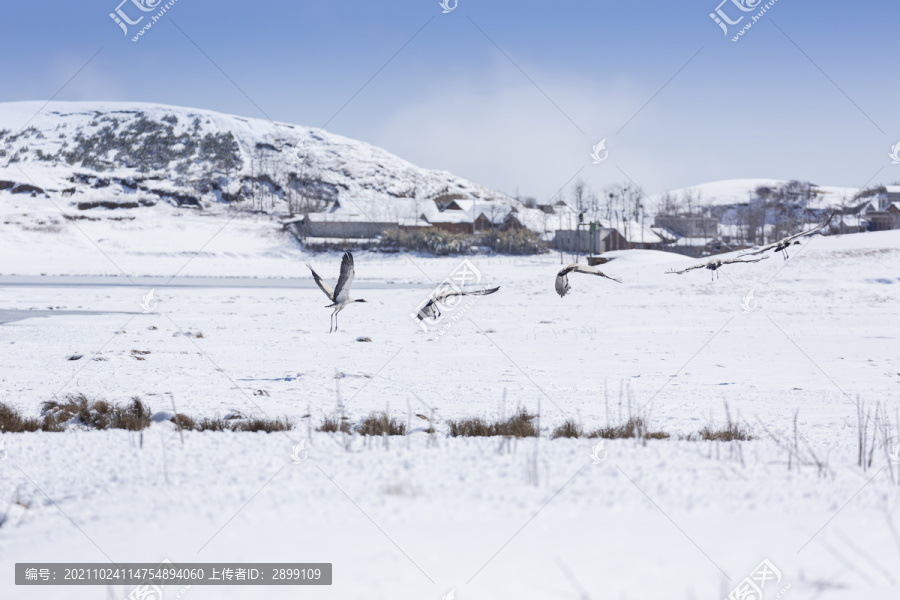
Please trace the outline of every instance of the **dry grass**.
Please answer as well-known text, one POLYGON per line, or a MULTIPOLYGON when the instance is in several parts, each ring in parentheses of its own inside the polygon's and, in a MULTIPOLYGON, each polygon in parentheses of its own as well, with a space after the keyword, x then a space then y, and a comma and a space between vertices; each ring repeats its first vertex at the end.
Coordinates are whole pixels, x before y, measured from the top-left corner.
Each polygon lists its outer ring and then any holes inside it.
POLYGON ((526 437, 537 437, 539 433, 533 421, 537 417, 520 408, 517 413, 508 419, 490 422, 480 418, 474 418, 448 422, 451 436, 456 437, 479 437, 500 436, 521 438, 526 437))
MULTIPOLYGON (((69 423, 87 428, 100 430, 117 429, 139 431, 151 426, 151 409, 136 395, 125 405, 101 400, 91 401, 82 393, 67 395, 63 401, 50 400, 42 404, 40 418, 23 417, 17 410, 4 403, 0 403, 0 433, 11 433, 38 431, 62 432, 69 423)), ((291 430, 294 424, 286 417, 273 419, 237 416, 224 419, 220 417, 198 419, 179 413, 171 421, 183 430, 194 431, 274 432, 291 430)), ((349 430, 350 425, 343 425, 349 430)))
POLYGON ((11 433, 30 432, 40 430, 48 431, 49 430, 55 431, 55 429, 46 429, 44 420, 36 418, 30 418, 24 417, 15 409, 4 403, 0 403, 0 432, 5 433, 11 433))
POLYGON ((598 429, 588 434, 589 438, 619 439, 628 438, 651 439, 665 439, 670 437, 669 434, 661 431, 653 432, 649 431, 648 423, 641 417, 632 417, 623 424, 616 426, 610 426, 598 429))
POLYGON ((144 404, 139 397, 135 396, 127 406, 123 408, 116 404, 110 411, 110 416, 109 427, 119 429, 124 429, 134 431, 138 431, 149 426, 151 414, 149 407, 144 404))
POLYGON ((263 432, 270 433, 276 431, 287 431, 293 429, 293 423, 286 417, 272 419, 255 417, 251 418, 223 418, 219 417, 211 418, 193 419, 184 415, 178 414, 176 418, 182 429, 190 431, 206 431, 263 432))
POLYGON ((578 438, 582 437, 584 433, 582 427, 573 421, 568 420, 560 426, 554 429, 551 435, 551 439, 562 438, 578 438))
POLYGON ((448 421, 451 437, 479 437, 497 435, 494 431, 493 425, 480 418, 463 419, 457 421, 453 420, 448 421))
POLYGON ((191 423, 193 427, 187 427, 183 425, 183 429, 198 431, 219 431, 232 430, 230 423, 219 417, 215 418, 204 418, 195 420, 191 423))
POLYGON ((42 408, 42 417, 44 422, 53 427, 63 428, 65 424, 75 419, 82 425, 90 428, 103 430, 108 429, 123 429, 133 431, 139 431, 149 426, 151 414, 150 410, 138 396, 133 397, 129 403, 124 406, 102 400, 92 402, 81 393, 67 395, 65 400, 61 402, 51 400, 43 403, 42 408))
POLYGON ((339 432, 351 434, 351 428, 348 420, 342 416, 341 418, 335 417, 326 417, 322 423, 322 424, 316 427, 316 431, 332 433, 339 432))
POLYGON ((178 413, 172 420, 176 425, 182 429, 187 430, 191 430, 195 429, 196 425, 196 421, 192 418, 184 414, 178 413))
POLYGON ((726 426, 717 428, 715 425, 708 425, 699 431, 700 439, 710 441, 732 441, 736 440, 743 441, 754 439, 747 428, 737 423, 729 421, 726 426))
POLYGON ((285 417, 273 419, 263 418, 253 418, 245 420, 233 421, 230 428, 232 431, 239 432, 247 431, 252 432, 264 431, 266 433, 270 433, 276 431, 287 431, 292 429, 293 425, 291 421, 285 417))
POLYGON ((385 411, 381 413, 374 413, 365 418, 357 427, 357 431, 363 435, 380 436, 385 435, 405 435, 406 431, 406 424, 396 418, 390 417, 385 411))
POLYGON ((720 427, 711 422, 702 428, 699 433, 700 439, 710 441, 744 441, 754 439, 748 428, 732 419, 729 407, 726 401, 725 405, 726 423, 724 427, 720 427))

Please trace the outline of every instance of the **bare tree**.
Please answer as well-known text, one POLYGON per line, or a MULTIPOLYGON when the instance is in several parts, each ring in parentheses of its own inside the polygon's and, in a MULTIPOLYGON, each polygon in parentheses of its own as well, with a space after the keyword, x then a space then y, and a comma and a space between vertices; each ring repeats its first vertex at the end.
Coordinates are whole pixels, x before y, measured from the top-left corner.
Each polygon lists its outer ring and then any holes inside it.
POLYGON ((578 178, 573 185, 572 191, 573 205, 579 214, 585 212, 586 206, 586 200, 589 188, 581 178, 578 178))

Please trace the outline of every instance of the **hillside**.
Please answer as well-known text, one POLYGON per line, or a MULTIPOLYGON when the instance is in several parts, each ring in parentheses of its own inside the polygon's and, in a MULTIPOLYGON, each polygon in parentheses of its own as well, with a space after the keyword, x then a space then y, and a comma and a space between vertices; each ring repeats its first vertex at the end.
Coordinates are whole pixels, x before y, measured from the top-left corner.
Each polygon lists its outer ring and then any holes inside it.
MULTIPOLYGON (((758 197, 757 190, 762 187, 774 189, 791 184, 789 180, 757 178, 723 180, 704 183, 650 196, 653 201, 662 205, 666 196, 670 197, 673 201, 685 206, 689 200, 696 207, 713 207, 743 204, 758 197)), ((832 207, 850 203, 854 197, 860 190, 854 187, 824 186, 812 184, 810 190, 813 196, 808 208, 826 210, 832 207)))
POLYGON ((314 208, 336 198, 436 197, 447 193, 480 200, 509 200, 504 195, 444 171, 423 169, 372 145, 308 127, 223 114, 206 110, 141 103, 95 102, 51 102, 41 110, 42 102, 0 103, 0 190, 63 196, 69 206, 78 209, 150 206, 162 201, 212 210, 231 203, 250 202, 254 208, 279 213, 304 205, 314 208))

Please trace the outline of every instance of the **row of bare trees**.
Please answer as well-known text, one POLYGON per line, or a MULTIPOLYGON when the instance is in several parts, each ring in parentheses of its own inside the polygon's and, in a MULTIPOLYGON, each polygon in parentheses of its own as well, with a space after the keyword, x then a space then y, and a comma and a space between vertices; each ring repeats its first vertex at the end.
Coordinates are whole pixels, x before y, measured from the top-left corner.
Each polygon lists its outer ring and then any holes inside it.
MULTIPOLYGON (((665 193, 653 201, 631 182, 614 183, 596 191, 580 179, 575 181, 563 197, 576 212, 583 215, 584 222, 604 221, 617 229, 627 238, 632 238, 630 228, 651 223, 650 214, 672 217, 687 217, 713 219, 728 226, 726 236, 730 244, 748 246, 767 243, 794 233, 805 225, 821 218, 822 210, 817 202, 817 188, 809 182, 792 181, 776 186, 761 186, 749 194, 746 202, 723 204, 712 198, 704 198, 699 189, 688 189, 677 194, 665 193)), ((843 198, 840 208, 842 213, 857 203, 854 198, 843 198)), ((710 231, 710 237, 718 237, 718 231, 710 231)))
POLYGON ((569 204, 578 214, 583 215, 583 223, 603 221, 621 233, 625 238, 640 240, 640 231, 631 231, 636 228, 642 229, 648 218, 647 198, 641 189, 629 182, 614 183, 596 191, 579 178, 574 182, 569 191, 569 204))

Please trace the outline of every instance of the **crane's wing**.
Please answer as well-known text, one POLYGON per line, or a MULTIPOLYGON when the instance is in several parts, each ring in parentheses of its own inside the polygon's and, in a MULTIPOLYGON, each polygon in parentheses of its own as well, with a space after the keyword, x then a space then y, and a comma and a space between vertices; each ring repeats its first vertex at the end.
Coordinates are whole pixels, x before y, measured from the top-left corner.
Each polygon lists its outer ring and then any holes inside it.
POLYGON ((419 320, 429 317, 436 317, 435 304, 437 303, 441 304, 450 297, 457 296, 476 295, 478 296, 491 294, 499 290, 499 286, 494 288, 487 288, 479 290, 467 291, 450 291, 439 294, 431 299, 418 311, 417 316, 419 320))
POLYGON ((327 295, 330 300, 334 301, 335 298, 334 291, 314 270, 308 263, 306 266, 310 269, 315 281, 320 289, 327 295))
POLYGON ((479 296, 484 295, 488 295, 496 292, 501 288, 498 286, 494 288, 485 288, 485 289, 462 292, 463 295, 477 295, 479 296))
POLYGON ((735 258, 722 261, 722 264, 745 263, 755 263, 769 258, 769 256, 764 256, 760 258, 744 260, 740 260, 740 257, 735 258))
POLYGON ((807 231, 799 232, 788 237, 781 241, 785 242, 794 240, 803 237, 815 234, 825 228, 835 216, 836 212, 832 212, 827 219, 812 229, 807 231))
POLYGON ((682 274, 691 270, 702 268, 706 268, 709 262, 705 262, 707 263, 702 263, 691 266, 681 270, 675 271, 677 270, 671 269, 665 273, 670 274, 682 274))
POLYGON ((466 291, 460 290, 443 292, 433 299, 439 302, 454 296, 477 295, 480 296, 494 293, 500 289, 499 286, 494 288, 487 288, 479 290, 466 291))
POLYGON ((778 241, 759 248, 751 252, 745 252, 740 256, 759 255, 777 247, 781 244, 789 244, 795 240, 807 236, 815 234, 825 228, 835 216, 836 212, 832 212, 827 219, 812 229, 796 233, 786 237, 778 241))
POLYGON ((620 279, 613 277, 607 275, 598 269, 588 265, 577 264, 571 265, 566 269, 567 272, 571 271, 588 274, 600 276, 617 282, 622 283, 620 279))
POLYGON ((739 256, 744 256, 757 255, 762 254, 777 247, 781 242, 776 242, 761 247, 751 252, 745 252, 739 256))
POLYGON ((340 275, 334 291, 334 297, 337 302, 339 297, 342 302, 349 296, 349 290, 355 275, 353 258, 351 252, 345 252, 342 259, 340 275))

